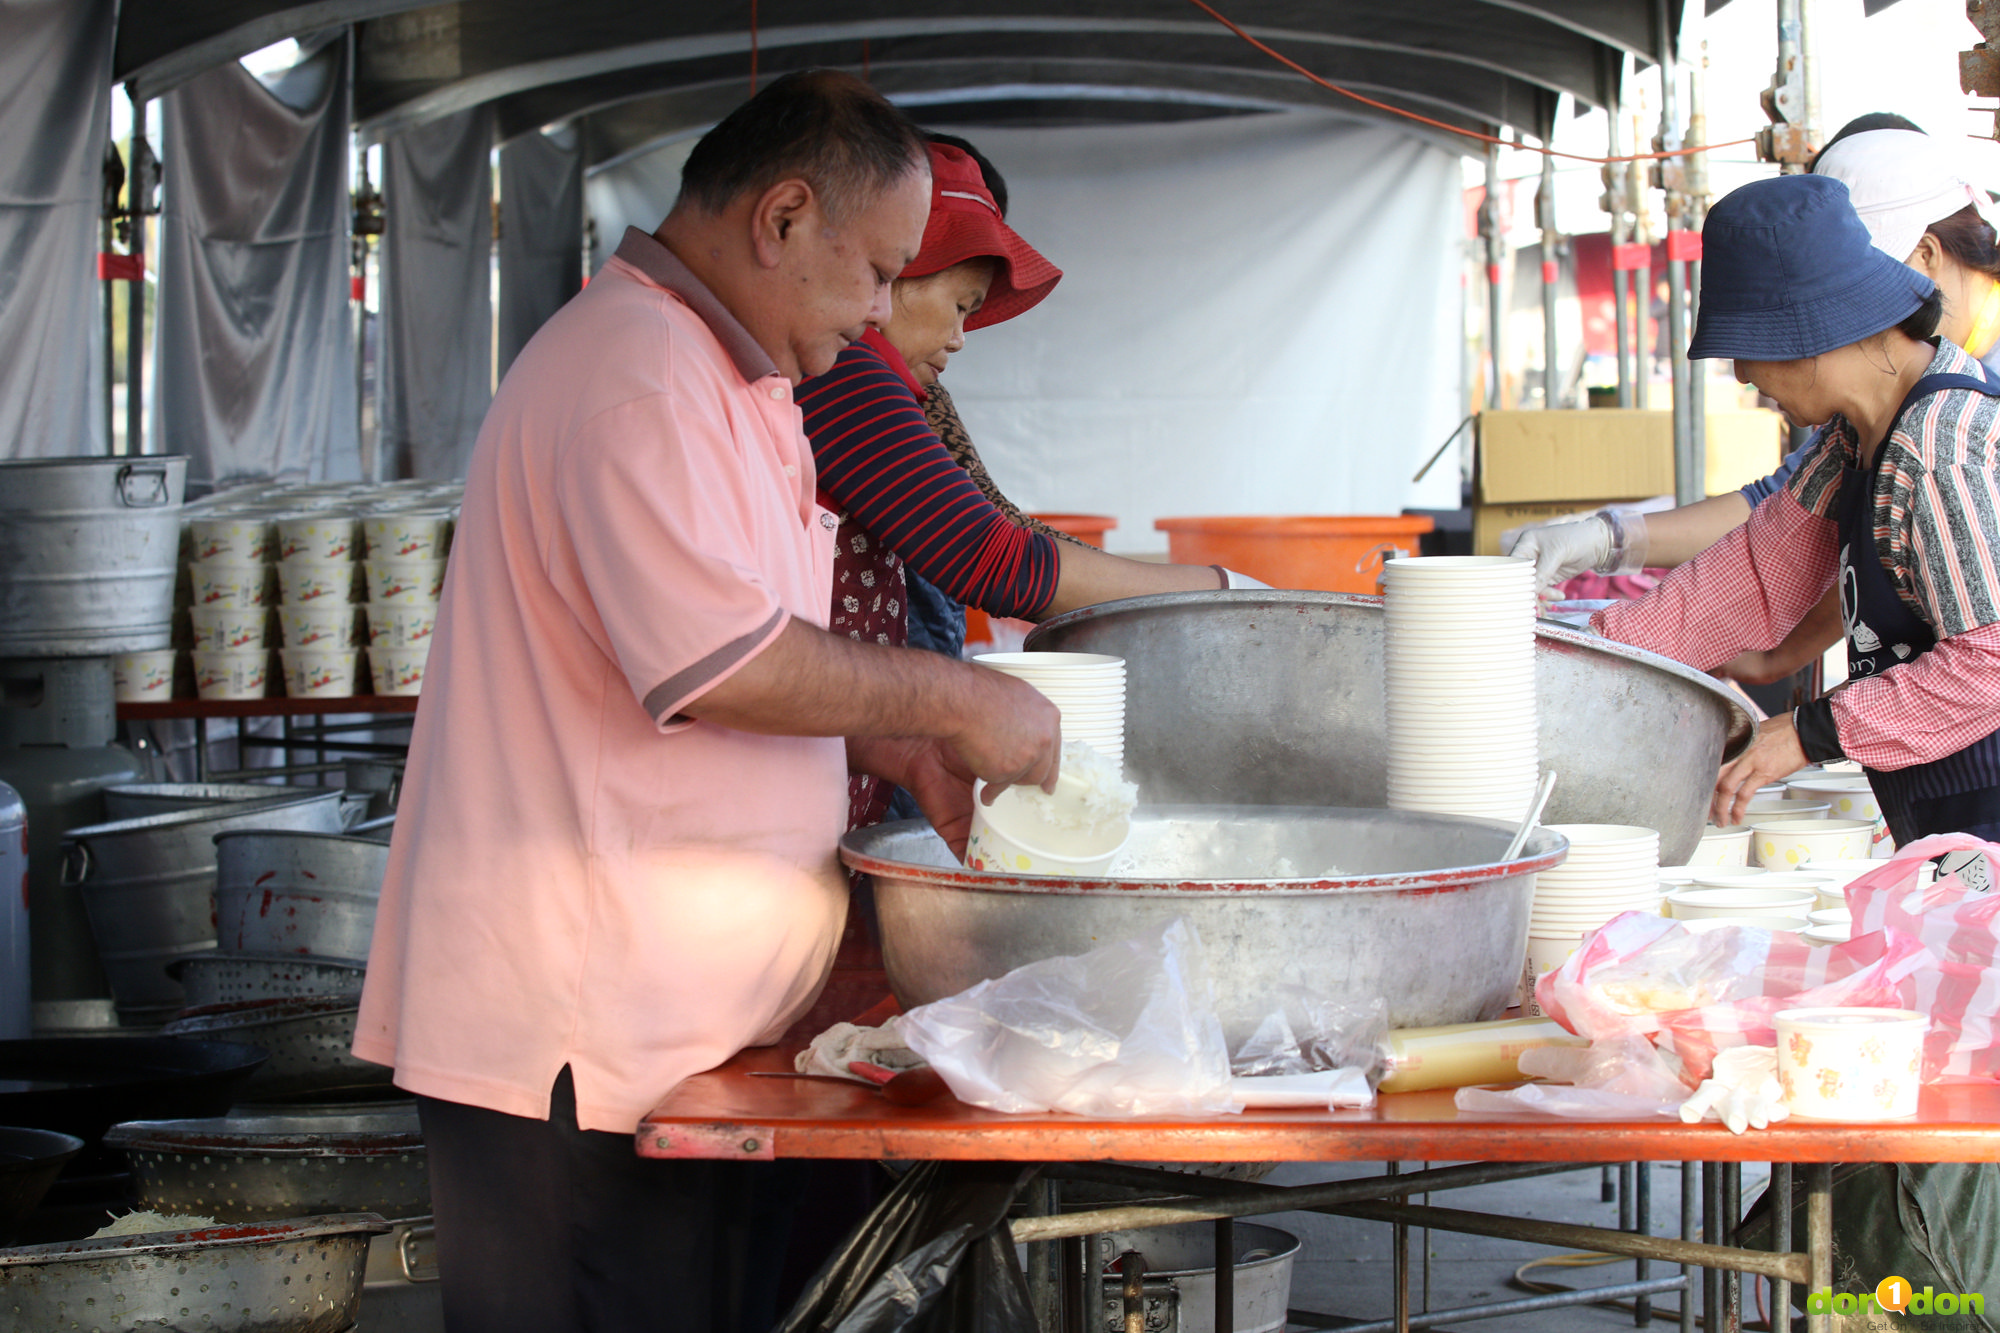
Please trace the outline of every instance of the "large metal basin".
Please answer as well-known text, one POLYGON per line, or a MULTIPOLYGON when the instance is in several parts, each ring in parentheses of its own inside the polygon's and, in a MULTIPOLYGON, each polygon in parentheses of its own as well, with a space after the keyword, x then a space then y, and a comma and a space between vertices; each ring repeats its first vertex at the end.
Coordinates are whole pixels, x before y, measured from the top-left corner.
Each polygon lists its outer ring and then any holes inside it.
POLYGON ((850 833, 840 842, 844 864, 872 876, 888 981, 905 1007, 937 1000, 1036 960, 1084 953, 1185 915, 1204 943, 1222 1023, 1233 1047, 1251 1034, 1288 983, 1329 997, 1385 998, 1392 1027, 1422 1026, 1497 1018, 1510 1002, 1522 971, 1535 873, 1562 862, 1569 844, 1558 834, 1539 828, 1517 860, 1499 863, 1512 832, 1494 821, 1374 809, 1270 808, 1208 805, 1140 808, 1128 849, 1136 877, 1084 880, 1020 877, 964 869, 924 821, 902 821, 850 833))
MULTIPOLYGON (((1382 600, 1355 594, 1284 591, 1163 594, 1105 603, 1051 619, 1028 637, 1029 649, 1115 654, 1127 661, 1126 773, 1146 801, 1383 807, 1387 788, 1382 600)), ((1660 830, 1662 865, 1684 864, 1694 852, 1724 751, 1740 748, 1752 726, 1748 714, 1716 680, 1669 659, 1550 621, 1536 625, 1541 765, 1560 774, 1545 821, 1637 825, 1660 830)))

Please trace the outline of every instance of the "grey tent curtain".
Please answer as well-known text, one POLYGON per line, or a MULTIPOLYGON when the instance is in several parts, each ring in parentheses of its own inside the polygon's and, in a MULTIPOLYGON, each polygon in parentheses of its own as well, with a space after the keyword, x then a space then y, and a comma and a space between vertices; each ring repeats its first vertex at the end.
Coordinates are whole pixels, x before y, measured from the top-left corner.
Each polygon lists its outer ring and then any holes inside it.
POLYGON ((45 457, 108 452, 102 404, 104 370, 95 262, 103 155, 107 139, 115 6, 110 0, 10 0, 0 6, 0 122, 9 128, 0 139, 0 457, 45 457))
POLYGON ((442 480, 461 478, 492 392, 492 111, 483 108, 440 118, 385 142, 383 156, 385 230, 381 250, 381 455, 391 475, 442 480))
POLYGON ((528 133, 504 145, 500 154, 500 195, 498 373, 503 376, 520 350, 549 317, 582 288, 583 158, 580 135, 568 127, 553 133, 528 133))
POLYGON ((350 118, 347 42, 333 41, 268 87, 233 61, 212 69, 163 98, 165 184, 162 205, 153 439, 162 449, 191 455, 191 475, 216 481, 358 479, 360 466, 349 282, 348 125, 350 118))

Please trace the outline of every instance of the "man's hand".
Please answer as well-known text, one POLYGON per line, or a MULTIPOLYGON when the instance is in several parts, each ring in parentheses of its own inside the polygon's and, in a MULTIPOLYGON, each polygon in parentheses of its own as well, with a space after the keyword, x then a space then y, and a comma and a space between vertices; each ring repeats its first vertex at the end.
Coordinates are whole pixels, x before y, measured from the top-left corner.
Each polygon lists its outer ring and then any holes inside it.
POLYGON ((976 775, 953 750, 938 740, 887 738, 880 739, 852 738, 847 742, 850 770, 874 774, 909 791, 955 857, 963 857, 972 818, 972 784, 976 775))
POLYGON ((1710 818, 1716 825, 1727 826, 1742 823, 1749 803, 1761 787, 1807 766, 1809 761, 1802 750, 1790 712, 1764 720, 1750 745, 1741 756, 1722 768, 1714 790, 1710 818))

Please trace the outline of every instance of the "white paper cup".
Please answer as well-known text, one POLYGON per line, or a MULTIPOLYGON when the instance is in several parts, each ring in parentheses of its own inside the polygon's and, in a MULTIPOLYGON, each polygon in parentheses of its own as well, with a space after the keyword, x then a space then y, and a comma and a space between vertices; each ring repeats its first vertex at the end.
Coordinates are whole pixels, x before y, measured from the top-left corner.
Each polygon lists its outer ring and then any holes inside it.
POLYGON ((369 604, 366 610, 368 640, 371 647, 392 648, 406 648, 427 647, 434 632, 438 608, 432 604, 390 604, 369 604))
POLYGON ((1752 855, 1758 864, 1771 868, 1797 867, 1821 860, 1867 860, 1872 845, 1874 826, 1873 821, 1821 819, 1760 820, 1752 825, 1752 855))
POLYGON ((1804 926, 1815 902, 1815 894, 1808 888, 1744 886, 1732 887, 1709 887, 1698 884, 1694 888, 1676 890, 1666 895, 1671 917, 1682 920, 1750 915, 1793 918, 1795 928, 1804 926))
POLYGON ((300 606, 324 604, 343 605, 353 601, 354 563, 347 561, 323 561, 296 556, 276 566, 282 605, 300 606))
POLYGON ((1929 1020, 1916 1011, 1872 1008, 1814 1008, 1779 1011, 1775 1016, 1779 1079, 1792 1114, 1808 1118, 1859 1121, 1896 1119, 1916 1114, 1921 1080, 1922 1049, 1929 1020))
POLYGON ((297 698, 350 697, 355 694, 358 656, 357 649, 348 648, 286 648, 281 651, 287 696, 297 698))
POLYGON ((1766 819, 1798 819, 1830 817, 1831 803, 1823 799, 1816 801, 1802 801, 1780 796, 1754 798, 1748 805, 1744 817, 1747 824, 1753 825, 1766 819))
POLYGON ((1700 866, 1691 867, 1694 871, 1694 882, 1703 886, 1726 887, 1738 884, 1760 881, 1773 872, 1760 866, 1740 865, 1700 866))
POLYGON ((281 605, 277 610, 283 645, 289 649, 318 648, 322 650, 351 647, 354 641, 358 607, 349 603, 326 599, 302 605, 281 605))
POLYGON ((372 604, 434 605, 440 598, 446 562, 442 560, 408 561, 389 561, 369 559, 363 562, 367 581, 368 601, 372 604))
POLYGON ((341 561, 352 562, 358 557, 359 519, 351 512, 328 511, 286 515, 277 519, 275 525, 278 535, 278 555, 281 562, 300 560, 323 562, 341 561))
POLYGON ((366 515, 361 520, 367 558, 380 560, 428 560, 445 558, 451 518, 449 510, 440 508, 385 511, 366 515))
POLYGON ((967 868, 1009 874, 1067 877, 1089 876, 1103 873, 1130 839, 1130 819, 1124 817, 1093 826, 1073 829, 1060 827, 1042 817, 1020 799, 1015 787, 1002 792, 989 807, 984 801, 985 783, 974 783, 973 818, 964 862, 967 868))
POLYGON ((1735 866, 1748 865, 1751 833, 1747 825, 1724 827, 1707 825, 1690 860, 1690 865, 1735 866))
POLYGON ((1848 942, 1851 938, 1851 926, 1846 924, 1810 924, 1798 934, 1808 944, 1814 947, 1827 947, 1848 942))
POLYGON ((1809 914, 1809 922, 1815 926, 1831 926, 1852 927, 1852 916, 1850 908, 1839 908, 1816 909, 1809 914))
POLYGON ((197 696, 205 700, 234 700, 264 698, 269 686, 270 653, 263 648, 216 651, 197 650, 192 653, 197 696))
POLYGON ((429 647, 428 643, 412 647, 370 647, 368 655, 374 692, 378 695, 397 695, 404 696, 420 694, 426 669, 429 647))
POLYGON ((1523 998, 1522 1004, 1524 1015, 1542 1017, 1543 1013, 1535 999, 1535 987, 1541 976, 1560 967, 1581 944, 1583 932, 1553 937, 1529 935, 1522 979, 1523 998))
POLYGON ((1831 807, 1828 817, 1837 819, 1874 820, 1881 818, 1881 809, 1866 776, 1849 777, 1830 776, 1789 784, 1787 798, 1801 802, 1827 802, 1831 807))
POLYGON ((226 606, 193 606, 189 611, 194 648, 209 651, 222 651, 264 647, 267 637, 268 610, 261 606, 246 607, 226 606))
POLYGON ((139 703, 162 702, 171 698, 176 657, 176 650, 167 648, 124 653, 114 657, 114 698, 118 703, 139 703))
POLYGON ((190 558, 197 563, 248 564, 264 562, 274 557, 271 528, 265 517, 257 514, 238 512, 195 517, 188 520, 190 558))
POLYGON ((267 604, 269 567, 262 563, 227 562, 218 560, 192 562, 188 565, 191 588, 191 605, 195 607, 224 607, 241 608, 260 607, 267 604))

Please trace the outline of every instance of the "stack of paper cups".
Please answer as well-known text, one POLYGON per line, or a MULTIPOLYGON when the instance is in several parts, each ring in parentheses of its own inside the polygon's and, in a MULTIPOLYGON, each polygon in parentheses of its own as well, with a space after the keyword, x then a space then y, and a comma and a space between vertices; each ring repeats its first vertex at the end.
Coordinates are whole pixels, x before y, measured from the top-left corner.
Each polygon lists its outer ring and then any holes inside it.
POLYGON ((1061 727, 1064 740, 1083 740, 1115 764, 1123 764, 1125 702, 1125 659, 1097 654, 1058 652, 1012 652, 977 655, 976 663, 1026 681, 1055 703, 1062 714, 1061 727))
POLYGON ((1641 826, 1559 824, 1545 827, 1564 836, 1571 846, 1563 864, 1537 874, 1523 978, 1524 999, 1531 1013, 1541 1012, 1532 1002, 1533 989, 1540 976, 1560 966, 1587 934, 1625 911, 1659 912, 1662 894, 1658 863, 1659 833, 1641 826))
POLYGON ((1385 565, 1385 692, 1387 719, 1388 805, 1392 808, 1520 821, 1530 808, 1538 779, 1538 731, 1535 670, 1535 591, 1533 562, 1501 557, 1421 557, 1389 560, 1385 565))

